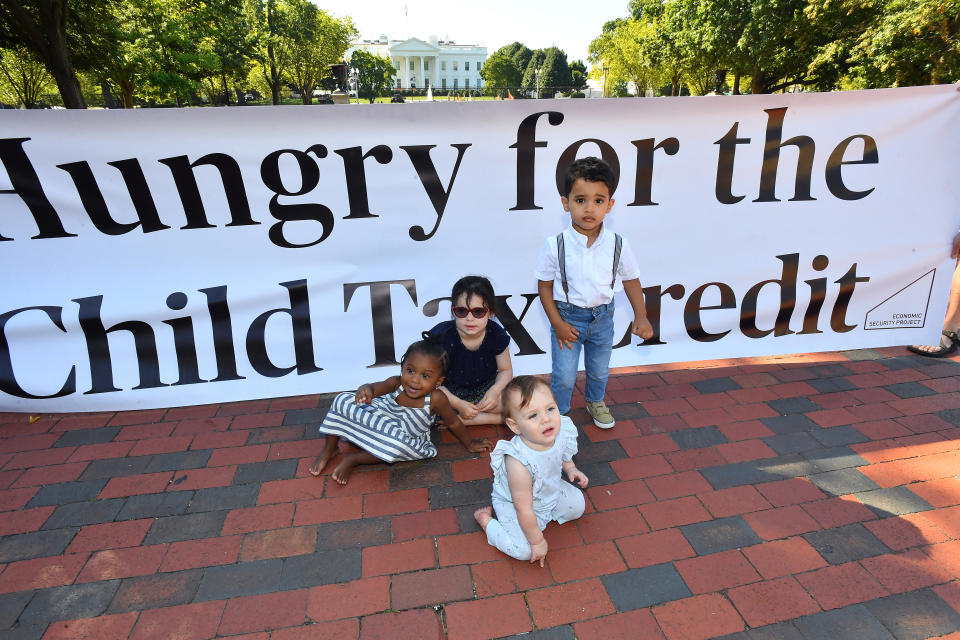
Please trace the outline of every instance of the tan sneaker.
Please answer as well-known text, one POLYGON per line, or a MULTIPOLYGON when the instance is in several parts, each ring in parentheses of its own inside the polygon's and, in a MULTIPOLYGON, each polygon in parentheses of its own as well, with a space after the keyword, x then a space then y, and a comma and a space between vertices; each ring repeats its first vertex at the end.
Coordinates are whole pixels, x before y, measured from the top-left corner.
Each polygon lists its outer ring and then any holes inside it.
POLYGON ((586 408, 596 426, 601 429, 609 429, 615 427, 615 421, 610 411, 603 401, 597 402, 586 402, 586 408))

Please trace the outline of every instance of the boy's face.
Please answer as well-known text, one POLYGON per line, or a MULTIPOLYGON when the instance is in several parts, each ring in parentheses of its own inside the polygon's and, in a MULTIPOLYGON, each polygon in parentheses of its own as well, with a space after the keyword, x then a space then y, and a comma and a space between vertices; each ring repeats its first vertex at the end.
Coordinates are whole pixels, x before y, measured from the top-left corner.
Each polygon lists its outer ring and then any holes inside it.
POLYGON ((591 235, 598 230, 607 214, 612 208, 614 201, 610 196, 609 190, 606 184, 600 181, 594 182, 578 178, 573 184, 567 197, 561 198, 565 210, 571 214, 571 219, 575 230, 586 235, 591 235))

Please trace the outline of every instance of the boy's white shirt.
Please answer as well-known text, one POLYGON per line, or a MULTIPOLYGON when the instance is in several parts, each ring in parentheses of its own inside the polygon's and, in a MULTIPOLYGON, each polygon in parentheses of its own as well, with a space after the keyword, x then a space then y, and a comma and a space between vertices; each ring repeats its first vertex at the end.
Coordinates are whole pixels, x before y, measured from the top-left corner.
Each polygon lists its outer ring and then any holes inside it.
POLYGON ((538 280, 546 281, 553 280, 554 300, 565 301, 569 298, 570 303, 579 307, 590 308, 609 303, 616 292, 622 289, 622 280, 638 279, 640 275, 636 259, 626 238, 622 236, 621 252, 615 289, 610 287, 615 247, 615 233, 604 224, 593 245, 588 249, 586 236, 574 230, 571 223, 563 232, 565 248, 565 267, 569 291, 566 295, 563 290, 559 268, 557 241, 556 235, 547 236, 538 256, 535 274, 538 280))

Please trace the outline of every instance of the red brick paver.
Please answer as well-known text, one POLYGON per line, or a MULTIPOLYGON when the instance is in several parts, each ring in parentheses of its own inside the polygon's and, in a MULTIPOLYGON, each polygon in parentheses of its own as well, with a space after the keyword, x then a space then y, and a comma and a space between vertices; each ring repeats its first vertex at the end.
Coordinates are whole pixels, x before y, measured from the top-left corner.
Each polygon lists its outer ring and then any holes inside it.
MULTIPOLYGON (((446 429, 436 432, 437 459, 358 468, 345 487, 306 471, 323 442, 312 429, 331 400, 328 394, 132 412, 37 416, 0 412, 0 636, 46 640, 148 640, 487 639, 534 632, 587 639, 691 640, 735 634, 800 636, 800 618, 815 615, 829 637, 844 637, 828 625, 853 611, 863 619, 904 597, 945 609, 909 620, 911 637, 960 638, 960 628, 943 627, 948 611, 960 612, 960 366, 960 356, 930 363, 894 348, 624 368, 612 371, 607 400, 619 415, 617 428, 603 432, 590 425, 578 390, 571 415, 580 430, 578 465, 590 470, 585 514, 575 522, 548 524, 546 566, 514 560, 489 545, 471 516, 477 504, 490 504, 489 455, 467 453, 446 429), (780 457, 780 445, 795 442, 810 448, 780 457)), ((470 433, 495 439, 511 436, 504 426, 482 426, 470 433)))

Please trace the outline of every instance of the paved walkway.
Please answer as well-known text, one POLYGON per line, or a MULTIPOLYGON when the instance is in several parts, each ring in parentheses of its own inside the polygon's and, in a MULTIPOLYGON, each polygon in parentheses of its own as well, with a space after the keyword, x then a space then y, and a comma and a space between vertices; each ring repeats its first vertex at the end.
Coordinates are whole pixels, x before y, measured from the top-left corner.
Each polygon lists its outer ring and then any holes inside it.
MULTIPOLYGON (((900 348, 617 370, 608 390, 619 424, 611 431, 582 427, 578 464, 590 476, 586 516, 575 522, 546 529, 550 550, 545 569, 508 559, 487 546, 471 512, 490 497, 488 456, 470 456, 446 433, 436 435, 440 454, 435 460, 360 468, 345 488, 305 471, 322 444, 312 426, 322 419, 328 397, 314 396, 146 411, 30 417, 0 413, 0 639, 189 640, 228 637, 238 640, 491 638, 516 635, 540 640, 574 638, 901 639, 960 636, 960 362, 908 356, 900 348)), ((493 428, 476 428, 475 434, 505 435, 493 428)), ((572 414, 578 424, 588 423, 584 410, 572 414)))

